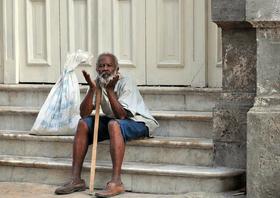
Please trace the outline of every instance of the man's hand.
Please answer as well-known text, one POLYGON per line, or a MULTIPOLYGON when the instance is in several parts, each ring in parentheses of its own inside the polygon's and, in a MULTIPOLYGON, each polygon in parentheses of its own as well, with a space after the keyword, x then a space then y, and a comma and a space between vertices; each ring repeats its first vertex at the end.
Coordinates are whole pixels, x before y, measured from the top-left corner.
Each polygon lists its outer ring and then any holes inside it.
POLYGON ((114 90, 115 86, 119 79, 119 75, 115 75, 117 76, 114 76, 112 80, 110 80, 108 84, 105 86, 106 90, 110 91, 114 90))
POLYGON ((117 74, 117 75, 113 77, 113 79, 109 81, 109 82, 105 87, 107 94, 112 110, 114 114, 117 119, 123 119, 127 118, 127 113, 124 108, 120 103, 116 94, 114 91, 115 86, 117 83, 119 79, 119 74, 117 74))
POLYGON ((84 77, 90 88, 91 89, 95 90, 96 88, 96 83, 94 80, 93 82, 89 74, 84 70, 82 72, 84 77))

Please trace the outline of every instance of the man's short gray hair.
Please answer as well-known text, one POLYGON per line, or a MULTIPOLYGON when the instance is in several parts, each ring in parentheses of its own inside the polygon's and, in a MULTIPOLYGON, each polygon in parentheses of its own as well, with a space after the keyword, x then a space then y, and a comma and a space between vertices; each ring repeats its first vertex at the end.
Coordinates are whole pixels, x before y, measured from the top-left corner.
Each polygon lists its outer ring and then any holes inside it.
POLYGON ((100 64, 101 58, 104 56, 112 57, 110 58, 112 59, 114 64, 115 64, 116 68, 120 67, 118 65, 118 61, 117 57, 113 54, 108 52, 103 52, 105 53, 102 53, 98 56, 96 64, 96 66, 97 68, 100 64))

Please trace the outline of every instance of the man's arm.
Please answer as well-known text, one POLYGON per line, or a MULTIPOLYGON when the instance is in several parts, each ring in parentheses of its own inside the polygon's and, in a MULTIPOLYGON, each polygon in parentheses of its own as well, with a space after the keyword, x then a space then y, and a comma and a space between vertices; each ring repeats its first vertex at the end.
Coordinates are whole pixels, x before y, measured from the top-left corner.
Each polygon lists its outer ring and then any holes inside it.
POLYGON ((91 80, 90 76, 87 72, 83 71, 82 70, 85 79, 89 85, 89 89, 87 93, 80 106, 80 115, 82 118, 87 116, 91 114, 92 110, 94 109, 93 100, 94 93, 96 89, 96 84, 95 82, 91 80))
POLYGON ((116 118, 120 119, 124 119, 127 118, 127 113, 125 109, 123 107, 119 102, 117 97, 114 91, 114 88, 116 84, 119 79, 119 76, 117 75, 110 81, 106 87, 106 89, 108 96, 109 102, 110 100, 111 107, 116 118))

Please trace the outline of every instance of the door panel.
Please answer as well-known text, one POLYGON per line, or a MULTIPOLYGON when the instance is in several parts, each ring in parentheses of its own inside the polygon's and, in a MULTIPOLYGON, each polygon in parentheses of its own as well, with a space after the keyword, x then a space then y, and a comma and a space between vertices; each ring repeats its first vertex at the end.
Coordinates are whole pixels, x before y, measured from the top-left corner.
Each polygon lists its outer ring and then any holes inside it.
POLYGON ((100 4, 99 8, 100 12, 98 16, 100 17, 99 22, 99 52, 107 51, 113 53, 119 58, 120 73, 128 74, 134 78, 137 84, 145 84, 145 64, 145 0, 99 0, 100 4))
POLYGON ((76 71, 80 82, 85 82, 80 71, 84 69, 91 73, 94 77, 96 75, 95 70, 95 64, 98 54, 104 52, 112 52, 119 58, 120 70, 123 73, 128 73, 135 78, 138 84, 145 84, 145 1, 141 0, 62 0, 62 7, 67 7, 67 9, 62 9, 61 12, 61 59, 63 64, 67 53, 80 49, 88 51, 94 55, 93 63, 93 67, 90 65, 80 65, 76 71))
POLYGON ((208 4, 208 86, 211 87, 221 87, 222 85, 222 45, 221 28, 217 28, 219 27, 213 22, 212 23, 211 14, 211 1, 209 1, 208 4))
POLYGON ((113 41, 114 43, 113 48, 113 52, 118 56, 121 71, 128 74, 134 78, 137 84, 145 84, 145 78, 146 80, 145 71, 145 8, 145 1, 141 0, 114 0, 113 3, 113 41))
POLYGON ((3 36, 4 29, 3 23, 4 19, 3 12, 4 12, 3 5, 3 1, 0 1, 0 24, 1 30, 2 30, 3 27, 3 31, 2 31, 0 31, 0 83, 4 83, 4 61, 3 56, 4 54, 3 39, 2 40, 3 36))
POLYGON ((206 9, 205 0, 152 0, 146 1, 147 19, 147 54, 147 84, 154 85, 184 85, 205 86, 205 35, 205 20, 206 22, 205 13, 206 9))
MULTIPOLYGON (((98 14, 97 0, 61 0, 61 8, 60 12, 61 28, 61 65, 63 66, 66 60, 67 54, 74 52, 79 49, 89 52, 94 55, 92 62, 94 63, 96 57, 98 53, 98 19, 97 12, 98 14)), ((82 64, 77 67, 76 72, 78 79, 80 83, 85 83, 81 70, 85 70, 90 73, 94 78, 95 74, 95 70, 91 64, 82 64)), ((63 67, 60 69, 63 70, 63 67)))
POLYGON ((55 82, 60 74, 60 54, 59 47, 60 49, 59 30, 59 1, 47 0, 20 0, 18 6, 18 17, 19 23, 18 22, 19 33, 19 52, 20 82, 55 82))

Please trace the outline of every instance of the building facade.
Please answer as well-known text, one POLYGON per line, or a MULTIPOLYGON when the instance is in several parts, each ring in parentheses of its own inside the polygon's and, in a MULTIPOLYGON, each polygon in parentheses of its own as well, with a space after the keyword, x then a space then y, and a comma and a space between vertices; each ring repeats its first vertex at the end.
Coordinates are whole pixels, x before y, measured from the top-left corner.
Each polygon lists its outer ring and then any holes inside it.
MULTIPOLYGON (((113 52, 119 59, 121 69, 124 73, 128 73, 134 77, 139 85, 181 85, 197 87, 221 87, 221 43, 218 28, 211 20, 211 2, 206 0, 122 0, 56 0, 27 1, 21 0, 2 0, 0 4, 0 24, 1 28, 0 37, 0 82, 5 84, 16 83, 54 83, 62 71, 67 53, 80 49, 91 52, 95 58, 102 52, 113 52)), ((85 69, 92 73, 93 71, 90 65, 81 65, 77 70, 80 82, 84 82, 80 70, 85 69)))
MULTIPOLYGON (((66 53, 81 49, 91 52, 96 58, 99 53, 106 51, 113 52, 119 59, 121 70, 133 76, 139 85, 156 85, 206 87, 223 87, 220 99, 215 106, 213 116, 214 166, 223 166, 247 170, 247 190, 249 198, 278 198, 280 193, 279 127, 280 119, 280 55, 280 0, 266 1, 256 0, 181 0, 37 0, 0 0, 0 84, 36 83, 54 83, 63 69, 66 53)), ((77 70, 80 82, 84 82, 80 70, 84 69, 94 74, 93 68, 89 65, 81 65, 77 70)))

